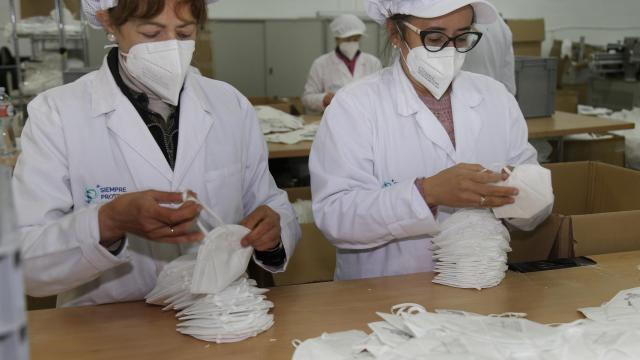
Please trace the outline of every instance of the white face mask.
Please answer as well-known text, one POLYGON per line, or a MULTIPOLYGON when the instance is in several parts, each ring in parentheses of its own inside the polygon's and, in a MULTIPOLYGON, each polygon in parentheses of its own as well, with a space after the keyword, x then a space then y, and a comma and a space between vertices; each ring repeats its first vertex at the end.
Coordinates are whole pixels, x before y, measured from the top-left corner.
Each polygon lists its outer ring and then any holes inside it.
POLYGON ((355 41, 357 42, 344 42, 339 45, 339 49, 343 55, 345 55, 349 60, 353 60, 359 50, 360 46, 359 42, 355 41))
POLYGON ((455 78, 460 72, 465 60, 466 54, 458 52, 454 47, 447 47, 438 52, 429 52, 422 46, 410 50, 405 62, 413 78, 426 88, 438 100, 443 96, 455 78))
POLYGON ((148 88, 164 101, 174 106, 178 105, 180 93, 184 83, 193 55, 195 48, 195 41, 191 40, 170 40, 166 41, 143 43, 135 45, 130 49, 128 54, 121 54, 126 57, 126 61, 124 65, 129 73, 148 88))
POLYGON ((348 331, 333 333, 324 333, 319 337, 300 342, 298 339, 293 342, 296 349, 293 355, 293 360, 313 360, 336 359, 354 359, 358 352, 353 345, 364 343, 368 337, 365 332, 357 330, 348 331))
POLYGON ((548 207, 553 205, 554 197, 550 171, 538 165, 525 164, 516 167, 512 172, 507 169, 504 170, 511 174, 507 180, 496 185, 518 188, 519 193, 515 198, 515 202, 492 210, 497 218, 533 219, 540 214, 545 214, 548 207))

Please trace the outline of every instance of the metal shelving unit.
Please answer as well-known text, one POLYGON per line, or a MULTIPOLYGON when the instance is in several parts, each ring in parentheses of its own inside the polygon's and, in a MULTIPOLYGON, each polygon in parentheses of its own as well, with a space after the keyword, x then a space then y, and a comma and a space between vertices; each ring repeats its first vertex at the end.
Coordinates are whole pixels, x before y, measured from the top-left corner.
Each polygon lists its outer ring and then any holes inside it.
POLYGON ((21 70, 22 68, 19 39, 24 38, 30 39, 32 43, 32 51, 35 53, 37 43, 41 43, 58 40, 58 49, 54 49, 62 55, 61 70, 64 73, 67 69, 67 61, 68 51, 67 44, 68 40, 75 41, 81 44, 83 59, 87 64, 89 60, 88 47, 88 38, 86 26, 86 20, 80 7, 81 25, 81 31, 79 35, 74 35, 70 36, 65 32, 64 11, 64 4, 62 0, 54 0, 55 8, 58 19, 58 34, 28 34, 22 35, 18 34, 18 24, 19 20, 16 11, 15 0, 9 0, 10 10, 10 15, 12 26, 12 39, 14 47, 14 55, 17 64, 13 65, 0 67, 0 69, 7 70, 15 69, 17 75, 18 91, 20 97, 22 94, 21 87, 23 82, 21 70))

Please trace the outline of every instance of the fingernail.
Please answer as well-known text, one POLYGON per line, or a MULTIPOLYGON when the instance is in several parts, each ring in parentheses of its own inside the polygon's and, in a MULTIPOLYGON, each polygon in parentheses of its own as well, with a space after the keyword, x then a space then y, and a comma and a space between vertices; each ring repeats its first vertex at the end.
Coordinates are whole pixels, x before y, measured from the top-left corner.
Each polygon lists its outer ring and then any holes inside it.
POLYGON ((519 194, 519 190, 516 189, 513 193, 515 197, 516 196, 519 194))

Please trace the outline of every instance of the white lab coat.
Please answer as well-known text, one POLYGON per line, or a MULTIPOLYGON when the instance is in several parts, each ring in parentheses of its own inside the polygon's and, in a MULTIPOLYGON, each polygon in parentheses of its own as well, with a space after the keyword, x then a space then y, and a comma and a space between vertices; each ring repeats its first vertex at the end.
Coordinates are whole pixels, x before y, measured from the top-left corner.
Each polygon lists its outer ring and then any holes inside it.
MULTIPOLYGON (((393 66, 342 89, 326 111, 312 148, 310 166, 314 219, 323 233, 337 248, 337 266, 335 275, 336 279, 353 279, 432 271, 431 238, 439 232, 438 223, 414 184, 417 178, 430 177, 459 163, 473 163, 497 170, 503 166, 536 162, 536 151, 528 142, 527 126, 514 97, 499 83, 485 76, 462 71, 453 83, 452 102, 457 148, 453 146, 444 128, 419 98, 400 65, 397 61, 393 66)), ((522 228, 533 228, 551 213, 549 208, 534 219, 525 219, 512 223, 522 228)), ((439 207, 438 220, 444 220, 454 209, 439 207)))
POLYGON ((354 81, 365 77, 378 71, 382 68, 381 62, 375 56, 361 52, 356 62, 353 76, 346 65, 338 56, 334 50, 316 59, 312 65, 304 91, 302 99, 305 108, 313 112, 320 112, 324 111, 323 100, 326 94, 330 92, 335 93, 344 86, 354 81))
MULTIPOLYGON (((277 188, 268 168, 268 151, 252 106, 244 97, 228 84, 208 79, 194 73, 188 74, 181 98, 180 129, 176 165, 173 171, 138 113, 117 86, 105 62, 100 70, 93 72, 73 83, 44 92, 28 105, 29 120, 22 135, 23 152, 16 166, 13 185, 16 202, 18 224, 22 241, 27 294, 35 296, 59 295, 58 305, 73 306, 140 300, 155 286, 157 276, 166 263, 185 253, 196 251, 197 245, 178 246, 151 242, 133 235, 127 235, 125 249, 115 257, 99 244, 98 208, 118 194, 145 190, 174 191, 193 190, 228 223, 237 223, 261 204, 268 205, 281 215, 283 245, 290 258, 300 234, 295 215, 285 193, 277 188)), ((282 271, 284 266, 276 269, 262 266, 271 271, 282 271)))
POLYGON ((475 48, 467 53, 463 67, 463 70, 480 74, 486 75, 504 84, 510 93, 515 95, 517 91, 515 76, 515 61, 512 40, 512 33, 510 29, 503 19, 499 18, 494 24, 477 24, 473 26, 478 30, 483 33, 483 37, 475 48))

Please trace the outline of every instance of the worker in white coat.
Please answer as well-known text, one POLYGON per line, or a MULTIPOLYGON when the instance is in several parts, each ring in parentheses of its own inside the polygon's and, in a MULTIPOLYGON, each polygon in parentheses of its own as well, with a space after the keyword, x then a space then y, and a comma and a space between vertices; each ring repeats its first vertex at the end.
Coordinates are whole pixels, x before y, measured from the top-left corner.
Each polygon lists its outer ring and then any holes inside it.
MULTIPOLYGON (((472 50, 482 36, 473 30, 473 22, 485 23, 495 21, 496 13, 491 5, 482 0, 437 0, 395 1, 368 0, 368 11, 373 18, 387 26, 391 43, 399 52, 398 60, 391 66, 372 76, 342 88, 326 111, 311 152, 310 165, 314 217, 318 226, 337 249, 336 279, 354 279, 433 271, 431 238, 439 233, 439 223, 458 208, 492 208, 513 203, 519 189, 495 185, 508 176, 498 172, 502 167, 536 162, 536 152, 528 143, 527 125, 515 99, 500 83, 486 76, 460 71, 465 53, 472 50)), ((525 229, 532 229, 550 214, 552 203, 531 218, 511 219, 512 225, 525 229)))
POLYGON ((197 28, 207 19, 206 8, 208 0, 166 1, 164 8, 155 6, 155 0, 83 0, 83 7, 92 25, 105 27, 109 39, 119 46, 111 49, 102 67, 73 83, 40 94, 28 106, 29 120, 22 136, 23 151, 17 164, 13 181, 20 235, 22 240, 27 294, 34 296, 58 295, 59 306, 74 306, 140 300, 154 287, 159 273, 165 264, 184 254, 196 252, 203 235, 193 227, 202 209, 194 202, 182 203, 181 191, 190 190, 227 223, 240 223, 252 231, 240 243, 255 248, 255 262, 270 272, 283 271, 300 235, 295 215, 285 193, 277 188, 269 172, 267 149, 252 106, 240 93, 227 84, 202 77, 190 68, 197 28))
POLYGON ((476 24, 475 29, 483 34, 482 39, 474 49, 467 54, 462 70, 486 75, 502 83, 512 95, 516 95, 517 90, 515 76, 515 59, 513 46, 512 33, 509 27, 501 17, 498 17, 496 21, 490 24, 476 24))
POLYGON ((342 14, 332 21, 330 28, 336 40, 336 49, 316 59, 312 65, 304 91, 302 99, 305 108, 313 112, 322 112, 331 102, 335 94, 339 89, 355 80, 365 77, 380 70, 382 66, 378 58, 360 50, 360 40, 366 33, 366 24, 356 16, 351 14, 342 14))

